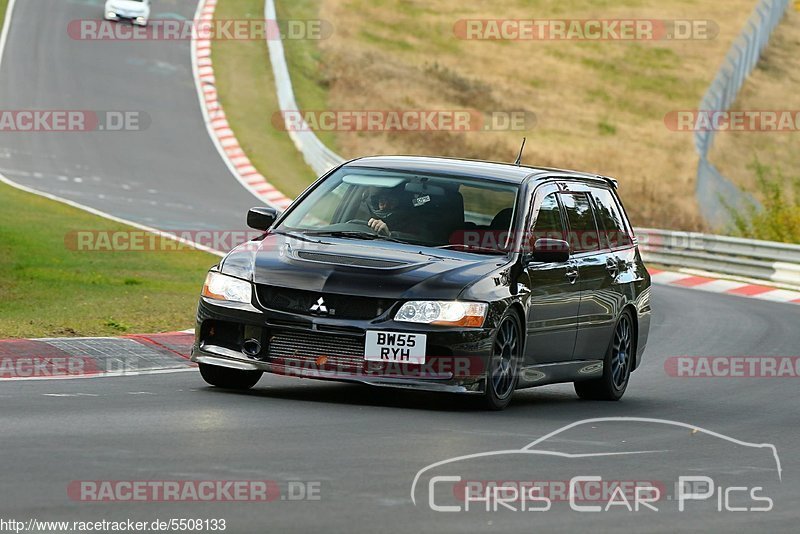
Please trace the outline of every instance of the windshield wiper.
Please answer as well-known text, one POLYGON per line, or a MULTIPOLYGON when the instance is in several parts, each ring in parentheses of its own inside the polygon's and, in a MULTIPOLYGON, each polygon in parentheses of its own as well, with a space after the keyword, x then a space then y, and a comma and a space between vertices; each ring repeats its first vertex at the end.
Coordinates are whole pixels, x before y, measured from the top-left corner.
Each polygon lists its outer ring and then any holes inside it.
POLYGON ((483 247, 471 245, 461 244, 449 244, 445 245, 435 247, 441 249, 460 249, 459 251, 491 254, 500 255, 504 255, 508 252, 500 249, 483 247))
POLYGON ((383 240, 387 241, 408 244, 412 244, 407 241, 402 240, 388 236, 368 232, 336 230, 320 230, 316 231, 308 231, 304 232, 305 235, 320 236, 327 236, 339 238, 347 238, 371 240, 383 240))
POLYGON ((269 233, 291 237, 302 241, 314 243, 321 243, 321 241, 317 240, 310 239, 304 235, 300 233, 296 232, 290 232, 279 230, 274 230, 269 233))

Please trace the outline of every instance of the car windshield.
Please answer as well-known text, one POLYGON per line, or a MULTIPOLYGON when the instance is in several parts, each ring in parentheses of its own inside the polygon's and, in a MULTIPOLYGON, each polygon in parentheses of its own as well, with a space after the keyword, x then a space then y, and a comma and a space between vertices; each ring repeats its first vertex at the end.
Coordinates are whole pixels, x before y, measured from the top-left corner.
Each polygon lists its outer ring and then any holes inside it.
POLYGON ((287 215, 277 231, 368 240, 382 239, 420 245, 479 253, 504 254, 508 251, 515 218, 518 186, 489 179, 478 179, 366 168, 353 168, 343 167, 318 186, 287 215))

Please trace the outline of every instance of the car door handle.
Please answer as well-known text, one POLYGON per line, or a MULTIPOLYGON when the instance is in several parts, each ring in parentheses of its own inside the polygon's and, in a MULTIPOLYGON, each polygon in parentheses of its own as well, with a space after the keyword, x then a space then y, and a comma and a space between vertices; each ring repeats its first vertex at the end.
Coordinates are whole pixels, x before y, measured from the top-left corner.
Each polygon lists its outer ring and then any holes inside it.
POLYGON ((579 274, 578 269, 574 268, 571 268, 566 271, 565 275, 571 284, 573 284, 577 281, 579 274))
POLYGON ((619 272, 619 267, 617 263, 612 259, 608 259, 606 263, 606 266, 607 270, 612 277, 616 277, 619 272))

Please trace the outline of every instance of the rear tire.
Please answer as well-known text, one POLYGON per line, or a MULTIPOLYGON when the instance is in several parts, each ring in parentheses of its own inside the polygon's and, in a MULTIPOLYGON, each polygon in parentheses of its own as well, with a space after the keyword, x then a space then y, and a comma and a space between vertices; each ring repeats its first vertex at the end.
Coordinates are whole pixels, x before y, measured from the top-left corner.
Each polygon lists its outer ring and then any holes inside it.
POLYGON ((217 387, 229 389, 246 390, 251 388, 258 382, 262 375, 262 371, 247 371, 200 363, 199 367, 202 378, 209 384, 217 387))
POLYGON ((519 317, 509 308, 501 319, 493 343, 492 355, 489 362, 484 397, 486 409, 497 411, 505 409, 511 401, 518 379, 518 368, 523 345, 519 317))
POLYGON ((635 332, 631 313, 626 309, 617 321, 612 338, 606 353, 603 366, 603 374, 601 378, 585 381, 575 382, 574 386, 579 399, 590 400, 619 401, 627 389, 636 348, 635 332))

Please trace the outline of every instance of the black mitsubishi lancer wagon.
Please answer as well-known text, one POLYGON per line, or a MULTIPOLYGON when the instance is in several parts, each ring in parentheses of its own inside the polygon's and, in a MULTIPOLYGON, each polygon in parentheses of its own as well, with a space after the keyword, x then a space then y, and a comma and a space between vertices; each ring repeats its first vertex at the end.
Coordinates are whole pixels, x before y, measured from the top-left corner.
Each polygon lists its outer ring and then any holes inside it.
POLYGON ((645 349, 650 325, 650 278, 639 253, 635 236, 611 178, 573 171, 456 159, 395 156, 361 158, 344 163, 317 180, 282 215, 267 207, 252 208, 247 216, 248 225, 265 233, 233 250, 209 271, 200 297, 192 356, 207 383, 224 388, 240 389, 253 387, 264 372, 299 377, 478 395, 490 409, 505 409, 516 389, 572 381, 579 398, 618 401, 623 395, 645 349))

